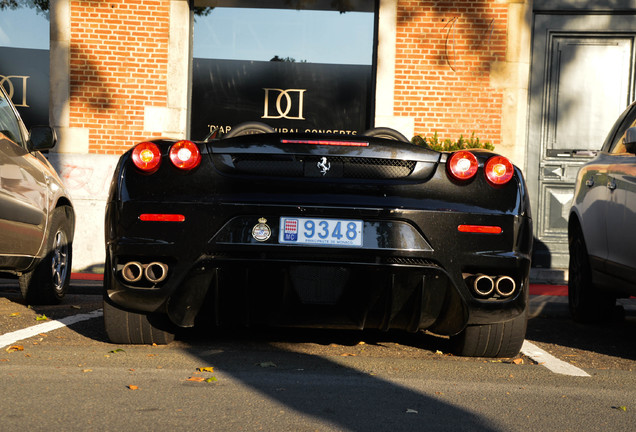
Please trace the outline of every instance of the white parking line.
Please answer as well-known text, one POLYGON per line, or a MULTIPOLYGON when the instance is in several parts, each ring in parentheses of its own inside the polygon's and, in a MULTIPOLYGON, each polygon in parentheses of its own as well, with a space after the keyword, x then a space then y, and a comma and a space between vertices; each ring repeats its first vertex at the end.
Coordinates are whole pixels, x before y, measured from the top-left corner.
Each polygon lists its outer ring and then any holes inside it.
POLYGON ((11 345, 18 341, 32 337, 41 333, 45 333, 56 329, 74 324, 83 321, 103 316, 103 309, 98 309, 88 313, 69 316, 58 320, 54 320, 5 334, 0 336, 0 348, 11 345))
POLYGON ((591 377, 585 371, 555 357, 533 344, 525 340, 522 346, 521 352, 539 364, 544 366, 555 373, 572 376, 591 377))

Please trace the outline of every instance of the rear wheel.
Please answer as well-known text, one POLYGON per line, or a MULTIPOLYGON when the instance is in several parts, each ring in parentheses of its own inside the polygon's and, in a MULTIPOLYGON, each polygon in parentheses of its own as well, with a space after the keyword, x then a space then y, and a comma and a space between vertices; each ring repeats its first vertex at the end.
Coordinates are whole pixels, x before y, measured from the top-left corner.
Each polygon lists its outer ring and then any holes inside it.
POLYGON ((587 323, 608 321, 611 317, 616 303, 616 297, 601 291, 593 286, 591 268, 586 246, 581 230, 578 227, 574 229, 570 239, 569 248, 570 257, 569 262, 568 293, 569 310, 574 321, 587 323))
POLYGON ((258 122, 247 122, 238 125, 232 128, 228 133, 223 136, 223 138, 228 138, 245 135, 265 133, 271 133, 275 132, 274 128, 273 128, 266 124, 258 122))
POLYGON ((106 332, 111 342, 118 344, 158 344, 156 345, 168 344, 174 340, 174 333, 171 329, 172 325, 168 321, 167 316, 158 314, 150 314, 133 312, 125 310, 112 303, 109 299, 105 298, 103 308, 104 323, 106 332))
POLYGON ((73 229, 71 220, 67 216, 71 208, 63 207, 54 209, 50 222, 47 244, 46 255, 40 260, 32 271, 22 274, 19 278, 19 285, 25 301, 30 304, 57 304, 62 300, 68 288, 70 281, 72 258, 72 241, 73 229))
POLYGON ((474 357, 493 357, 508 358, 516 356, 519 352, 525 339, 527 324, 527 313, 524 313, 512 320, 500 323, 469 326, 458 335, 451 338, 451 343, 452 351, 455 355, 474 357))

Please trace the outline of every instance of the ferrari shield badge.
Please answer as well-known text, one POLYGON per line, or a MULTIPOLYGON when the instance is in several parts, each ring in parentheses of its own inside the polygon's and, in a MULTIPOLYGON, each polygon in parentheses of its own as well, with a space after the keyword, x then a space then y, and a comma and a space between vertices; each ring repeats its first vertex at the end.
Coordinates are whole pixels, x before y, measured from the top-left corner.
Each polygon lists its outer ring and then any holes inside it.
POLYGON ((262 217, 258 219, 259 223, 254 226, 252 230, 252 235, 254 239, 260 242, 267 241, 271 236, 271 228, 267 224, 267 219, 262 217))

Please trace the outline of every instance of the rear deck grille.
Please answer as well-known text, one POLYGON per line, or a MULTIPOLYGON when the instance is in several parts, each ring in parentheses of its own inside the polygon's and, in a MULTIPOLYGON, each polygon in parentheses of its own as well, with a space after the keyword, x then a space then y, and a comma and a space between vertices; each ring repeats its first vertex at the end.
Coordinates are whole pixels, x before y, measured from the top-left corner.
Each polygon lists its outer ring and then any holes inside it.
MULTIPOLYGON (((322 173, 317 166, 320 161, 320 157, 301 157, 290 155, 240 155, 231 157, 223 156, 215 156, 214 164, 222 171, 230 174, 243 175, 287 177, 320 177, 322 173)), ((330 164, 330 169, 326 176, 332 178, 336 177, 358 179, 398 179, 408 177, 414 170, 416 162, 406 160, 351 157, 330 157, 326 160, 330 164)))

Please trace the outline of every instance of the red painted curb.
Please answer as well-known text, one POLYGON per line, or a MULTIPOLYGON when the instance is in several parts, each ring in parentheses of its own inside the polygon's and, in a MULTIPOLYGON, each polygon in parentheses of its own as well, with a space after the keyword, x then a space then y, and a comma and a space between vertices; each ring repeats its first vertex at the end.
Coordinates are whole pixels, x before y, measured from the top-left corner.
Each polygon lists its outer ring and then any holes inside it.
POLYGON ((71 275, 71 279, 76 280, 82 280, 99 281, 103 280, 103 274, 85 273, 72 273, 71 275))
POLYGON ((568 289, 567 285, 558 285, 536 284, 530 284, 530 295, 535 295, 558 296, 568 296, 568 289))

